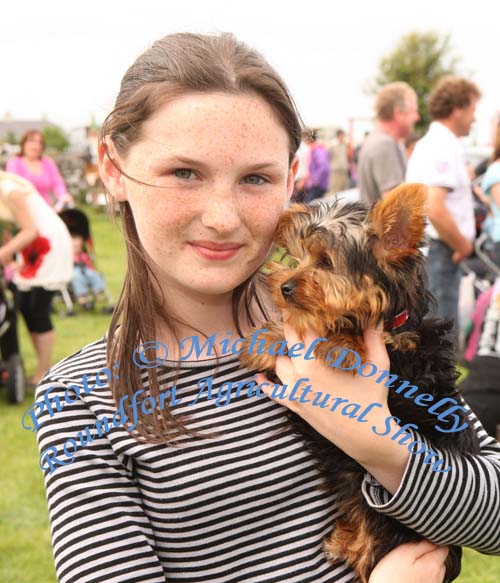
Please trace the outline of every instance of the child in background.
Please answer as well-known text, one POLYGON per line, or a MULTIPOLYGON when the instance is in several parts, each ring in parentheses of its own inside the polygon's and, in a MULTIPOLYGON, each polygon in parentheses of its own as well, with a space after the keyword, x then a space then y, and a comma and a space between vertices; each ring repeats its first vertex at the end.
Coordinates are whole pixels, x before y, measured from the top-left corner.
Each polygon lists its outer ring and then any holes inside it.
POLYGON ((94 266, 86 250, 83 237, 79 235, 72 235, 74 258, 73 263, 73 273, 71 282, 77 303, 85 309, 89 310, 93 308, 93 304, 89 295, 89 289, 98 301, 105 298, 104 291, 105 287, 102 275, 96 271, 94 266))

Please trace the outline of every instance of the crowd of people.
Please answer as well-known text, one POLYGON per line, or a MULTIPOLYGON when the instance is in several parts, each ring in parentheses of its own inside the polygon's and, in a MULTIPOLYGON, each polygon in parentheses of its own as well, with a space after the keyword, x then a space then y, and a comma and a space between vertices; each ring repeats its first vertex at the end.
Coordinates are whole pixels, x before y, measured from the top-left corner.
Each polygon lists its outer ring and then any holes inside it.
MULTIPOLYGON (((420 139, 413 129, 419 118, 417 94, 406 82, 394 82, 383 87, 377 95, 375 105, 376 125, 356 150, 346 143, 344 130, 336 131, 336 140, 330 144, 318 141, 315 129, 307 133, 299 151, 300 164, 295 189, 295 199, 307 202, 346 190, 357 183, 361 200, 370 206, 403 182, 419 182, 429 186, 429 247, 427 263, 431 290, 437 300, 436 315, 458 321, 458 294, 462 272, 460 268, 462 261, 473 254, 473 243, 476 236, 471 169, 467 163, 460 138, 468 136, 475 117, 476 106, 481 94, 476 84, 462 78, 447 77, 438 84, 429 98, 428 107, 432 122, 426 134, 420 139)), ((494 144, 491 162, 483 182, 484 196, 475 191, 489 207, 491 215, 484 224, 495 244, 497 254, 500 237, 500 216, 496 189, 499 181, 498 145, 494 144)))

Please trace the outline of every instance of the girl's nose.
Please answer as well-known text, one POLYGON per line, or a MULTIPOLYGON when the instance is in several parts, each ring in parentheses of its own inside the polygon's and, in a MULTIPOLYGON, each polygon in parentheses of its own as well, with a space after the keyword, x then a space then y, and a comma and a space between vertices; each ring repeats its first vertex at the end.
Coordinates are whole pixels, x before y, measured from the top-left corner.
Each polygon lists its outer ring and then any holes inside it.
POLYGON ((222 232, 233 232, 241 226, 241 219, 235 193, 228 188, 223 190, 212 191, 203 203, 203 207, 201 219, 204 226, 222 232))

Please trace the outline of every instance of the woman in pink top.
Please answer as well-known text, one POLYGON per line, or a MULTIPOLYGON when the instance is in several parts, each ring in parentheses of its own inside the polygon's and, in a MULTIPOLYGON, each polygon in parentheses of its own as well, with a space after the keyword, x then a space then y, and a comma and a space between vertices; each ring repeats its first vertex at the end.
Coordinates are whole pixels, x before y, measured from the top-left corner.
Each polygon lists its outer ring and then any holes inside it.
POLYGON ((43 156, 45 145, 43 135, 37 130, 30 130, 23 135, 20 145, 21 149, 19 155, 9 160, 7 164, 7 171, 18 175, 26 179, 32 183, 40 194, 51 207, 55 206, 52 195, 53 194, 58 202, 57 206, 62 206, 65 202, 72 203, 73 199, 67 191, 65 184, 53 159, 47 156, 43 156))

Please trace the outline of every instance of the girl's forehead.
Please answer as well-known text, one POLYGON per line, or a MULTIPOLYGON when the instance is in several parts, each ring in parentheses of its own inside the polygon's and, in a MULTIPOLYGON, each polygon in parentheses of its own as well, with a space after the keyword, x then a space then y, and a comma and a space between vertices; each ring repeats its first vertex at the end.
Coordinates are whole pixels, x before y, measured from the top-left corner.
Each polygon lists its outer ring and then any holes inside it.
POLYGON ((176 149, 187 145, 190 149, 202 150, 206 149, 210 150, 217 149, 246 150, 257 149, 261 151, 284 148, 288 150, 288 134, 270 105, 262 98, 253 94, 229 94, 212 93, 208 94, 188 94, 169 101, 162 106, 142 125, 142 139, 146 143, 167 149, 176 149))

